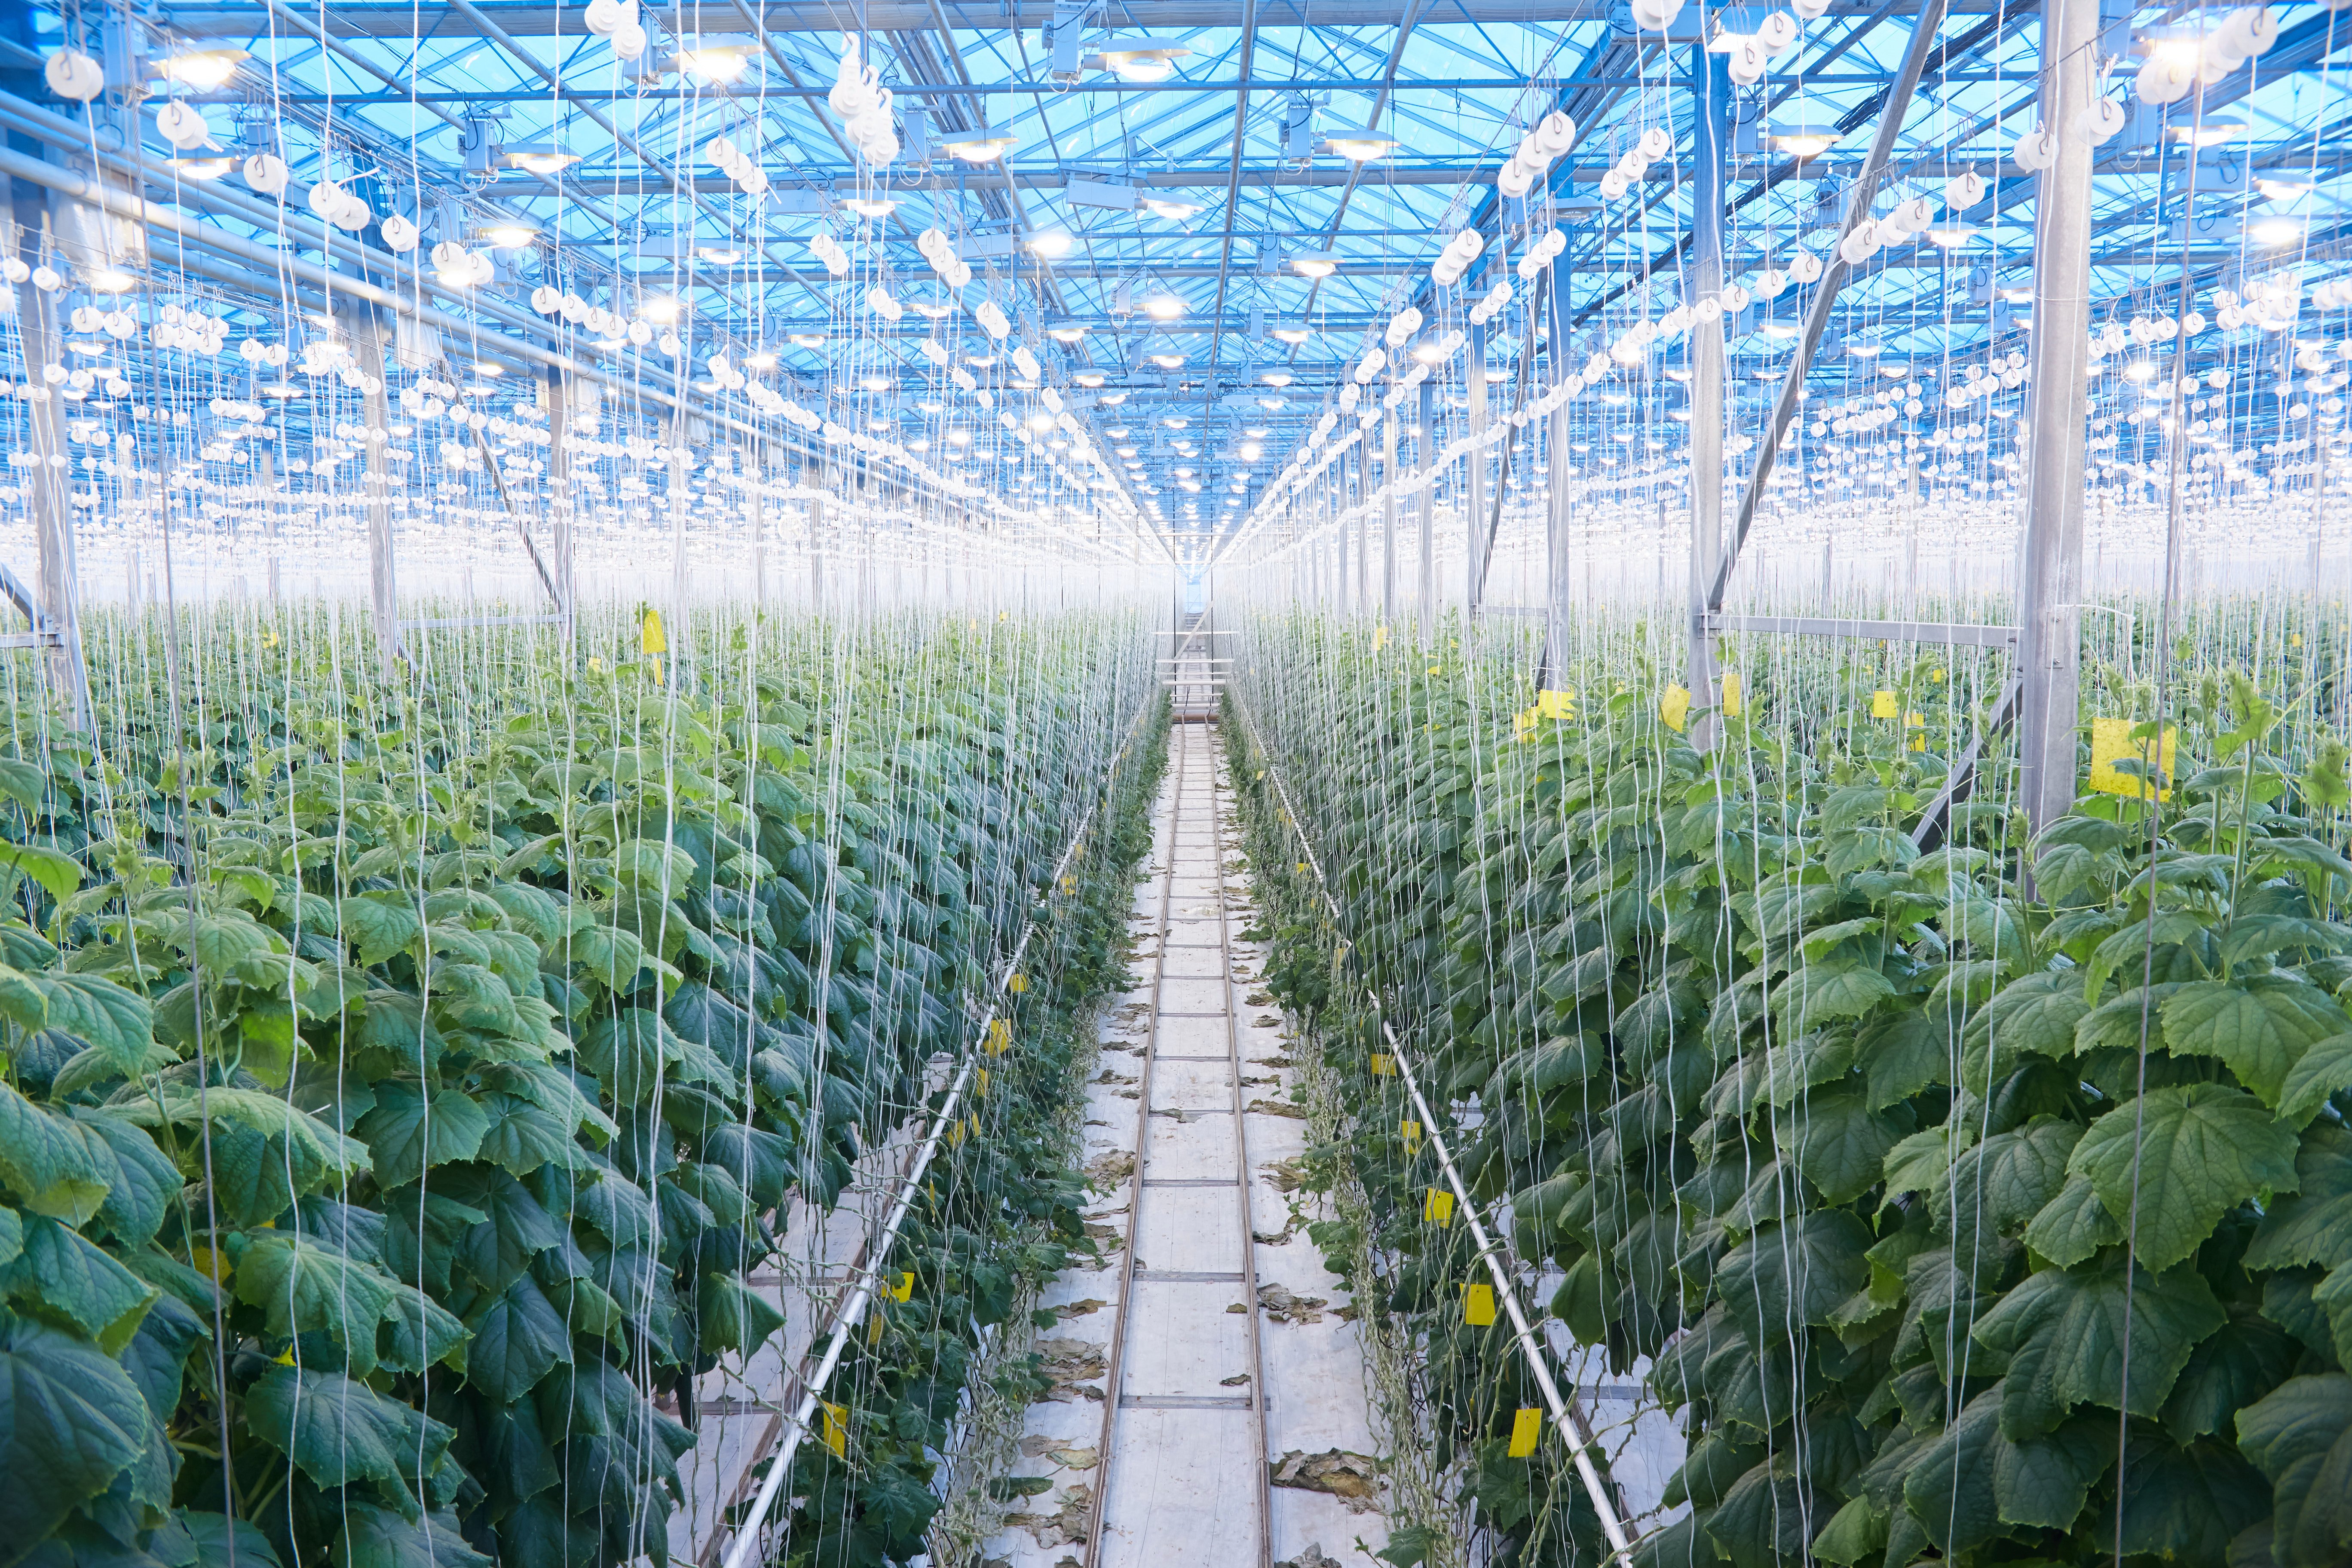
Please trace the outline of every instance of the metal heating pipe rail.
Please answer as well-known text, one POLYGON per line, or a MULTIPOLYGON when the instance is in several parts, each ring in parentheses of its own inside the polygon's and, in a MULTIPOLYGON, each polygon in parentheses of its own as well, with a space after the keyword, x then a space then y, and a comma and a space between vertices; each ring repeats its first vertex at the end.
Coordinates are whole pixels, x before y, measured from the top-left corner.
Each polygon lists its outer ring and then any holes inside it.
MULTIPOLYGON (((1561 1394, 1535 1335, 1496 1247, 1471 1199, 1407 1052, 1389 1022, 1381 997, 1368 987, 1365 993, 1379 1016, 1383 1037, 1461 1212, 1466 1216, 1480 1256, 1511 1321, 1518 1347, 1543 1395, 1555 1426, 1568 1444, 1577 1472, 1599 1517, 1613 1554, 1622 1568, 1631 1568, 1631 1539, 1592 1457, 1594 1442, 1561 1394)), ((1290 827, 1337 928, 1342 915, 1316 853, 1246 704, 1230 686, 1227 689, 1282 804, 1284 822, 1290 827)))

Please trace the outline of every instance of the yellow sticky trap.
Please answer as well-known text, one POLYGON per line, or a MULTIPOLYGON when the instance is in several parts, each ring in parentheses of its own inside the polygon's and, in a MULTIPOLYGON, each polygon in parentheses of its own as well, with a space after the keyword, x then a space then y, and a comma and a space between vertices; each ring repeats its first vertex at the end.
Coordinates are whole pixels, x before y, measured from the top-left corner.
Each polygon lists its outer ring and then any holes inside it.
POLYGON ((1514 740, 1522 742, 1532 740, 1537 722, 1537 710, 1530 709, 1514 714, 1513 721, 1514 740))
POLYGON ((1373 648, 1376 652, 1384 649, 1389 641, 1390 633, 1388 626, 1384 624, 1377 626, 1373 648))
POLYGON ((658 609, 647 609, 641 622, 641 650, 647 655, 659 655, 667 651, 665 629, 658 609))
POLYGON ((1309 870, 1308 863, 1303 859, 1296 863, 1296 871, 1297 875, 1304 876, 1308 874, 1309 870))
POLYGON ((1727 670, 1721 677, 1722 695, 1721 709, 1726 717, 1738 718, 1743 710, 1743 683, 1739 671, 1727 670))
POLYGON ((889 1293, 894 1300, 902 1303, 909 1301, 915 1286, 916 1277, 912 1270, 901 1271, 896 1285, 890 1288, 889 1293))
MULTIPOLYGON (((2289 643, 2291 647, 2300 648, 2303 645, 2303 636, 2299 633, 2290 634, 2289 643)), ((271 646, 275 646, 274 633, 271 646)))
POLYGON ((1943 684, 1947 681, 1947 672, 1940 668, 1930 671, 1930 679, 1933 683, 1943 684))
POLYGON ((1427 668, 1426 673, 1431 676, 1437 676, 1442 674, 1442 666, 1433 665, 1427 668))
POLYGON ((1661 720, 1668 728, 1681 733, 1685 729, 1691 700, 1690 693, 1685 687, 1676 684, 1668 687, 1659 701, 1659 712, 1661 720))
POLYGON ((950 1149, 959 1149, 965 1135, 965 1123, 962 1119, 959 1119, 949 1126, 947 1132, 947 1140, 950 1149))
POLYGON ((1450 1226, 1454 1207, 1454 1197, 1451 1192, 1442 1188, 1432 1187, 1427 1189, 1422 1215, 1423 1222, 1443 1226, 1450 1226))
POLYGON ((589 661, 589 668, 592 673, 602 673, 604 669, 604 663, 601 658, 592 656, 589 661))
POLYGON ((976 1096, 985 1098, 989 1088, 989 1071, 985 1068, 979 1068, 976 1074, 976 1096))
POLYGON ((1001 1016, 991 1020, 985 1039, 983 1048, 990 1056, 1002 1056, 1010 1047, 1010 1021, 1001 1016))
POLYGON ((1377 1077, 1393 1077, 1397 1075, 1394 1057, 1388 1053, 1371 1053, 1369 1058, 1369 1069, 1371 1075, 1377 1077))
POLYGON ((1065 895, 1074 895, 1076 890, 1077 881, 1076 876, 1065 876, 1061 880, 1061 889, 1065 895))
POLYGON ((845 1407, 835 1404, 820 1402, 822 1443, 836 1457, 845 1457, 848 1434, 845 1407))
POLYGON ((866 1345, 871 1348, 878 1345, 882 1338, 885 1325, 883 1316, 877 1310, 867 1318, 866 1345))
POLYGON ((1496 1300, 1492 1285, 1484 1283, 1469 1283, 1465 1286, 1465 1321, 1470 1326, 1492 1326, 1496 1319, 1496 1300))
POLYGON ((1542 1426, 1542 1414, 1538 1408, 1521 1407, 1516 1413, 1507 1452, 1511 1458, 1527 1458, 1534 1454, 1538 1445, 1542 1426))
POLYGON ((976 1138, 981 1132, 981 1122, 976 1111, 969 1115, 970 1134, 976 1138))
POLYGON ((1024 994, 1028 985, 1027 977, 1023 973, 1016 973, 1008 976, 1007 989, 1012 994, 1024 994))
POLYGON ((1422 1122, 1416 1120, 1407 1119, 1401 1121, 1401 1135, 1408 1153, 1416 1151, 1423 1136, 1422 1122))
POLYGON ((1000 611, 999 619, 1000 623, 1005 622, 1009 620, 1009 611, 1000 611))
MULTIPOLYGON (((2178 730, 2176 725, 2165 725, 2160 748, 2152 741, 2133 739, 2134 722, 2125 718, 2095 718, 2092 722, 2092 763, 2087 783, 2090 790, 2138 799, 2147 799, 2152 781, 2117 771, 2116 763, 2127 761, 2153 766, 2167 784, 2173 778, 2178 730)), ((2169 787, 2155 789, 2154 799, 2169 801, 2169 787)))
POLYGON ((1881 689, 1872 693, 1872 717, 1878 719, 1893 719, 1897 717, 1900 710, 1895 693, 1891 689, 1881 689))

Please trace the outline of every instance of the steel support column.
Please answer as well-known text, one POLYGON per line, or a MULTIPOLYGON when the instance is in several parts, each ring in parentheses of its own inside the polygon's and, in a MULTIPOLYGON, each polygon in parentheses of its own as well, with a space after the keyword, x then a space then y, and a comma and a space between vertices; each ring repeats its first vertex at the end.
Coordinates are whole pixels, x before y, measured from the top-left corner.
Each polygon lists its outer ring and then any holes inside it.
POLYGON ((2069 810, 2075 794, 2085 426, 2083 395, 2086 372, 2093 149, 2068 129, 2098 91, 2099 0, 2046 0, 2042 17, 2041 123, 2055 132, 2056 160, 2040 177, 2036 213, 2026 527, 2021 602, 2021 796, 2037 833, 2069 810))
POLYGON ((1486 513, 1486 479, 1485 438, 1488 426, 1488 399, 1486 377, 1486 330, 1483 325, 1471 325, 1468 331, 1467 365, 1468 426, 1475 443, 1466 460, 1463 506, 1465 546, 1465 626, 1476 618, 1483 585, 1483 529, 1486 513))
MULTIPOLYGON (((394 677, 398 662, 406 656, 399 625, 395 550, 391 520, 388 443, 371 438, 367 443, 364 476, 370 548, 372 603, 381 675, 387 682, 394 677)), ((384 310, 362 300, 348 307, 352 341, 362 347, 362 369, 369 377, 372 389, 363 394, 365 421, 371 435, 386 429, 391 420, 384 380, 390 348, 390 325, 384 310)))
MULTIPOLYGON (((1725 180, 1732 127, 1733 97, 1726 57, 1706 49, 1707 19, 1701 17, 1701 41, 1689 49, 1694 103, 1693 241, 1686 303, 1696 311, 1687 340, 1690 398, 1690 601, 1685 679, 1695 706, 1710 709, 1720 700, 1713 637, 1704 623, 1722 551, 1725 416, 1725 331, 1718 300, 1725 283, 1725 180)), ((1704 751, 1713 742, 1713 721, 1703 717, 1690 731, 1692 742, 1704 751)))
POLYGON ((1381 418, 1382 446, 1381 485, 1383 494, 1381 516, 1383 561, 1382 564, 1381 614, 1384 623, 1394 622, 1397 597, 1398 502, 1395 487, 1398 475, 1398 428, 1400 415, 1397 406, 1387 407, 1381 418))
POLYGON ((542 379, 550 434, 548 470, 551 500, 552 558, 551 564, 556 600, 555 610, 565 617, 564 635, 568 644, 574 636, 574 510, 570 475, 570 449, 574 437, 571 426, 572 416, 572 389, 567 373, 550 367, 542 379))
POLYGON ((1434 439, 1434 383, 1424 381, 1419 390, 1416 442, 1416 472, 1423 485, 1419 494, 1419 616, 1423 642, 1434 641, 1437 618, 1437 598, 1435 556, 1434 478, 1432 458, 1437 447, 1434 439))
POLYGON ((75 729, 90 729, 86 672, 81 658, 75 571, 75 551, 63 401, 43 380, 43 370, 64 360, 59 316, 64 294, 49 295, 28 282, 16 287, 16 307, 26 373, 37 389, 37 399, 26 405, 33 466, 25 488, 37 549, 37 614, 27 614, 35 634, 47 636, 41 646, 43 678, 52 699, 62 706, 75 729))
MULTIPOLYGON (((1570 621, 1573 593, 1569 545, 1570 523, 1568 469, 1570 407, 1565 402, 1549 415, 1545 426, 1547 501, 1546 640, 1539 689, 1558 689, 1563 681, 1570 643, 1570 621)), ((1570 302, 1568 296, 1570 269, 1563 266, 1549 268, 1541 300, 1548 315, 1549 379, 1557 384, 1567 368, 1570 302)), ((1531 342, 1521 351, 1531 358, 1535 350, 1531 342)))

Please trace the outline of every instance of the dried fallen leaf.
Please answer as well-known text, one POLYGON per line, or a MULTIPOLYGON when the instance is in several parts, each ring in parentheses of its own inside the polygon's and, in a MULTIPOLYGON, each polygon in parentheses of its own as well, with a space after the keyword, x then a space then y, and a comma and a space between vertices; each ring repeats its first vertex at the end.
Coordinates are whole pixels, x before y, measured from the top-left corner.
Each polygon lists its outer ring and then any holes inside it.
POLYGON ((1285 1323, 1313 1323, 1321 1321, 1323 1309, 1328 1304, 1327 1299, 1299 1296, 1278 1283, 1260 1286, 1256 1294, 1260 1307, 1276 1321, 1285 1323))
POLYGON ((1256 1100, 1250 1102, 1246 1110, 1250 1112, 1303 1121, 1308 1116, 1306 1108, 1294 1103, 1256 1100))
POLYGON ((1275 1486, 1323 1492, 1339 1499, 1351 1513, 1374 1510, 1381 1486, 1378 1463, 1370 1457, 1335 1448, 1316 1455, 1292 1450, 1270 1466, 1270 1483, 1275 1486))

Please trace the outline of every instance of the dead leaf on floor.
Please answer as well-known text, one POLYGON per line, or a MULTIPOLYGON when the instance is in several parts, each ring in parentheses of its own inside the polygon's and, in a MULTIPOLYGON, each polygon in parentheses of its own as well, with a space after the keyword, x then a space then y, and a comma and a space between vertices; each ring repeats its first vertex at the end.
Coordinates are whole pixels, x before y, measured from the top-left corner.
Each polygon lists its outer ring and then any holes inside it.
POLYGON ((1229 1387, 1243 1386, 1250 1383, 1252 1377, 1247 1373, 1240 1373, 1219 1380, 1221 1385, 1229 1387))
POLYGON ((1285 1323, 1313 1323, 1321 1321, 1323 1309, 1328 1305, 1327 1299, 1300 1296, 1277 1283, 1259 1287, 1257 1296, 1260 1306, 1276 1321, 1285 1323))
POLYGON ((1244 999, 1247 1005, 1256 1006, 1265 1006, 1272 1005, 1275 999, 1271 994, 1264 991, 1250 993, 1244 999))
POLYGON ((1087 1236, 1108 1248, 1115 1248, 1125 1244, 1123 1229, 1104 1224, 1086 1223, 1084 1228, 1087 1236))
POLYGON ((1072 1486, 1057 1510, 1051 1513, 1013 1513, 1004 1516, 1006 1525, 1029 1531, 1041 1549, 1079 1542, 1084 1539, 1093 1501, 1092 1490, 1083 1483, 1072 1486))
POLYGON ((1236 1302, 1228 1305, 1224 1311, 1230 1314, 1242 1314, 1245 1312, 1246 1309, 1243 1303, 1236 1302))
POLYGON ((1300 1160, 1295 1158, 1267 1163, 1259 1167, 1277 1191, 1286 1194, 1297 1190, 1306 1184, 1307 1174, 1300 1160))
POLYGON ((1257 1245, 1272 1247, 1286 1246, 1294 1239, 1298 1217, 1295 1214, 1281 1231, 1273 1233, 1253 1231, 1253 1239, 1257 1245))
POLYGON ((1277 1561, 1273 1568, 1343 1568, 1341 1560, 1324 1554, 1318 1542, 1310 1544, 1297 1558, 1277 1561))
POLYGON ((1264 1058, 1251 1058, 1253 1065, 1264 1066, 1285 1069, 1292 1068, 1296 1065, 1290 1058, 1281 1056, 1264 1058))
POLYGON ((1139 1100, 1141 1092, 1139 1089, 1118 1089, 1113 1091, 1118 1097, 1128 1099, 1131 1100, 1139 1100))
POLYGON ((1084 1173, 1091 1184, 1099 1188, 1108 1188, 1115 1186, 1129 1178, 1135 1171, 1135 1154, 1128 1151, 1112 1151, 1100 1155, 1087 1164, 1084 1173))
POLYGON ((1302 1121, 1307 1118, 1306 1107, 1288 1102, 1256 1100, 1250 1102, 1246 1110, 1250 1112, 1302 1121))
POLYGON ((1103 1300, 1088 1298, 1050 1309, 1059 1320, 1066 1321, 1070 1319, 1090 1315, 1108 1305, 1103 1300))
POLYGON ((1107 1066, 1100 1074, 1090 1081, 1097 1085, 1117 1084, 1134 1084, 1139 1080, 1135 1076, 1119 1074, 1107 1066))
POLYGON ((1275 1015, 1267 1014, 1252 1020, 1252 1027, 1279 1027, 1281 1020, 1275 1015))
POLYGON ((1240 1082, 1245 1087, 1260 1087, 1278 1085, 1282 1081, 1278 1077, 1269 1076, 1244 1076, 1240 1082))
POLYGON ((1381 1483, 1377 1461, 1367 1456, 1334 1448, 1316 1455, 1292 1450, 1270 1466, 1270 1481, 1273 1486, 1322 1492, 1338 1498, 1350 1512, 1369 1512, 1377 1508, 1381 1483))
POLYGON ((1355 1322, 1359 1316, 1358 1308, 1352 1303, 1332 1309, 1332 1316, 1341 1321, 1355 1322))

